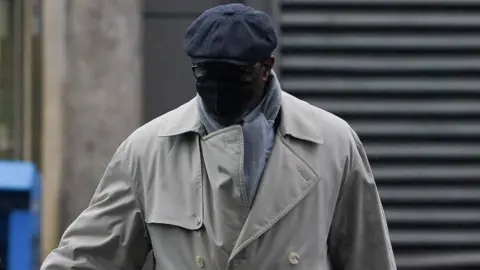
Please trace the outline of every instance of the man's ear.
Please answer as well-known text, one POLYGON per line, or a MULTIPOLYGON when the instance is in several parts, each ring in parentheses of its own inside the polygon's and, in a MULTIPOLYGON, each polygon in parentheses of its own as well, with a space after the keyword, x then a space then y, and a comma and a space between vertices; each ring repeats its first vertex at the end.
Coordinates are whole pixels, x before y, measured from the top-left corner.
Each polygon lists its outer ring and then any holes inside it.
POLYGON ((265 80, 269 78, 270 74, 275 62, 275 58, 272 54, 268 59, 265 60, 263 64, 264 64, 264 71, 263 76, 265 80))
POLYGON ((273 67, 275 62, 275 58, 273 55, 269 57, 264 63, 267 68, 268 66, 268 68, 270 71, 273 67))

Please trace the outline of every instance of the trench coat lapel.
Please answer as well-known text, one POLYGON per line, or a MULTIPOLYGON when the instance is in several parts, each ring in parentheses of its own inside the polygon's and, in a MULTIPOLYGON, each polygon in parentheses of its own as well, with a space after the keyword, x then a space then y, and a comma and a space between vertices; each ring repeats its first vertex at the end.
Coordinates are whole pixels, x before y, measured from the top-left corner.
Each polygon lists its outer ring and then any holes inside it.
MULTIPOLYGON (((247 246, 258 238, 272 227, 308 194, 321 179, 321 175, 311 167, 303 156, 292 147, 292 141, 287 138, 287 133, 280 131, 277 135, 273 149, 256 195, 255 200, 248 217, 240 233, 230 257, 230 261, 241 251, 247 246)), ((300 143, 318 143, 319 139, 300 143)))
POLYGON ((272 227, 309 193, 321 178, 319 174, 313 170, 292 151, 288 144, 281 136, 277 136, 276 142, 257 193, 253 206, 236 242, 230 258, 231 260, 243 249, 258 238, 272 227))

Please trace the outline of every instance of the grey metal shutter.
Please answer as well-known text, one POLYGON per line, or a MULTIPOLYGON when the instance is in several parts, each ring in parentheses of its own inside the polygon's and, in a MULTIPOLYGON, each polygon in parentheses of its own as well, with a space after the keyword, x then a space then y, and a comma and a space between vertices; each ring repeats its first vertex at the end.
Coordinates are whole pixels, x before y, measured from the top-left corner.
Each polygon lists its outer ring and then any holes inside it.
POLYGON ((281 63, 280 70, 284 89, 297 96, 346 119, 359 134, 368 152, 386 212, 399 269, 456 269, 480 269, 480 1, 466 0, 282 0, 279 16, 282 34, 281 63))

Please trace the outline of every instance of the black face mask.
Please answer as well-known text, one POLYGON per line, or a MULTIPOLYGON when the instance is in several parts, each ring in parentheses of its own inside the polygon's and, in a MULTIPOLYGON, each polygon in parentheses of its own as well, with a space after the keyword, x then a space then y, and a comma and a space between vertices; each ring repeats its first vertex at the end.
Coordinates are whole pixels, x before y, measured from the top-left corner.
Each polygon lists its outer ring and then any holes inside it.
POLYGON ((246 112, 247 106, 255 96, 255 91, 253 83, 249 81, 247 82, 238 80, 234 81, 212 80, 199 80, 196 85, 197 91, 199 95, 202 99, 205 106, 208 111, 213 114, 216 118, 223 119, 227 121, 237 121, 245 115, 242 115, 246 112))

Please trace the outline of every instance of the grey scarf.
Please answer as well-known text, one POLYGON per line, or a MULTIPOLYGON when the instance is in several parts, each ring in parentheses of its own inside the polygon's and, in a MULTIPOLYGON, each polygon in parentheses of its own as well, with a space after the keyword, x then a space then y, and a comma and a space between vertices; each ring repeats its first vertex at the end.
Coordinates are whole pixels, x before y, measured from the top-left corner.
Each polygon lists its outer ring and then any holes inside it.
MULTIPOLYGON (((250 205, 252 205, 259 184, 269 156, 273 147, 275 135, 274 123, 281 106, 281 88, 276 74, 272 70, 272 77, 268 86, 264 99, 257 107, 244 117, 244 123, 242 127, 244 140, 244 178, 245 186, 250 205)), ((197 103, 200 119, 208 134, 225 127, 216 122, 208 113, 205 109, 200 97, 197 94, 197 103)))

